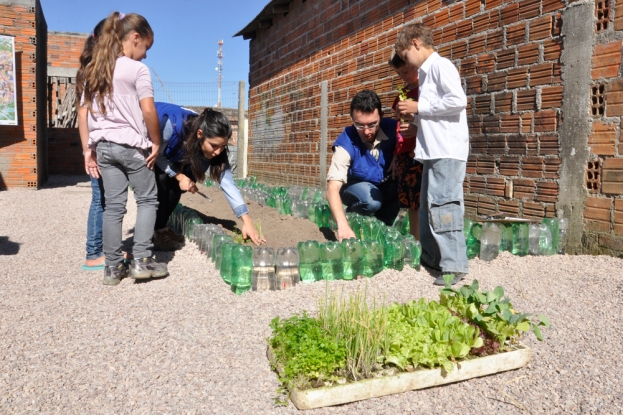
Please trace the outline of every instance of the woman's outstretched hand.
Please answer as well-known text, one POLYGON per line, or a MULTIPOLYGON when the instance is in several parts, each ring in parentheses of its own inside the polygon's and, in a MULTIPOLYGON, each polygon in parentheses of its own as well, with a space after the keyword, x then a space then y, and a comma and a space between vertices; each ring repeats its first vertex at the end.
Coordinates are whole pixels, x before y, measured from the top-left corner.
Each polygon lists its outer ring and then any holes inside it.
POLYGON ((242 235, 244 239, 250 239, 256 245, 260 245, 260 243, 266 243, 266 239, 263 235, 261 239, 258 231, 253 224, 251 219, 247 213, 241 217, 243 224, 241 231, 242 235))

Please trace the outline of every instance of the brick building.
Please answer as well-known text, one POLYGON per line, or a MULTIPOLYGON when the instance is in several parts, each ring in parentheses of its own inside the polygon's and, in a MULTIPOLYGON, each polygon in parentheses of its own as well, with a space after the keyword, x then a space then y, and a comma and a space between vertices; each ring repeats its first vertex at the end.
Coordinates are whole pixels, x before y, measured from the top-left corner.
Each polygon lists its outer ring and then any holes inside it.
POLYGON ((46 108, 46 75, 47 25, 38 0, 10 0, 10 2, 0 4, 0 35, 15 37, 15 68, 17 125, 0 125, 0 189, 11 187, 29 187, 36 188, 47 180, 48 172, 47 165, 46 108))
POLYGON ((342 129, 350 123, 349 104, 354 94, 365 88, 376 90, 387 109, 401 82, 386 65, 398 32, 406 23, 423 22, 433 28, 437 51, 454 62, 460 70, 468 100, 468 117, 471 149, 464 186, 467 215, 473 216, 501 211, 529 218, 555 217, 559 209, 570 221, 570 252, 623 254, 623 142, 619 135, 623 108, 623 78, 621 70, 623 7, 607 2, 584 3, 565 0, 465 0, 461 1, 365 0, 273 0, 238 35, 250 40, 249 153, 249 173, 269 182, 322 186, 331 155, 331 144, 342 129))

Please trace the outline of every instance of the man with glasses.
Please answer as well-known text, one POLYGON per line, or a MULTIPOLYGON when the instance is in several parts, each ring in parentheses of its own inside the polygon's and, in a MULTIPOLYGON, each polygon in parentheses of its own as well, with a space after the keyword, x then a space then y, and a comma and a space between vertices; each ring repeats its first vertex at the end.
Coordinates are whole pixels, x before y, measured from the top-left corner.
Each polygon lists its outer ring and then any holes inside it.
POLYGON ((337 236, 339 240, 356 236, 348 224, 342 205, 346 205, 346 211, 367 215, 373 215, 388 225, 392 225, 399 211, 397 184, 390 171, 396 142, 397 120, 382 117, 383 113, 380 99, 372 90, 362 90, 351 101, 350 113, 354 125, 346 127, 334 143, 332 161, 327 176, 327 197, 332 214, 336 221, 338 228, 337 236))

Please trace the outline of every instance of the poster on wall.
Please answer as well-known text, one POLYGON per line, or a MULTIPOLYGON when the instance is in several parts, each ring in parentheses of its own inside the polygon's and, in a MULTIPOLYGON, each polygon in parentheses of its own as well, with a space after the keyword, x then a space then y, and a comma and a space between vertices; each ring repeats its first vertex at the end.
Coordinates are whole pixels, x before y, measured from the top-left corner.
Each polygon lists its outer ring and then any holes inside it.
POLYGON ((17 106, 16 99, 15 62, 15 50, 14 37, 8 36, 0 35, 0 125, 17 125, 18 121, 16 107, 17 106))

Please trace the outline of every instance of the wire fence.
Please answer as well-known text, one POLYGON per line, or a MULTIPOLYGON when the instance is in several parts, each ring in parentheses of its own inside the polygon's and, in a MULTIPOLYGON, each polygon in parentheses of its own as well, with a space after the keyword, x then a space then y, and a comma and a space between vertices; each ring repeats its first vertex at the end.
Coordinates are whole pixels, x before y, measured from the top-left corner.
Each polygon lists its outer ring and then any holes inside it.
MULTIPOLYGON (((172 103, 184 106, 217 107, 219 102, 218 82, 161 82, 157 79, 153 79, 154 93, 155 101, 172 103)), ((239 82, 222 82, 220 98, 220 107, 225 108, 238 108, 239 82)))

